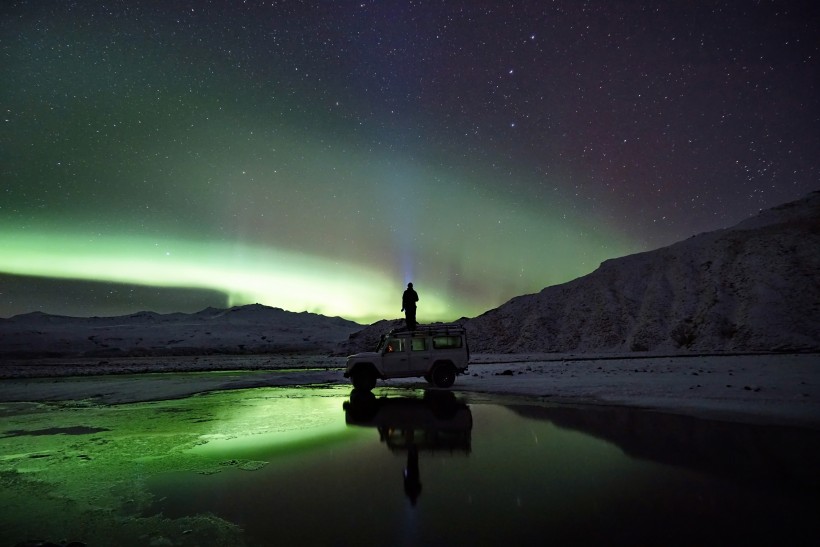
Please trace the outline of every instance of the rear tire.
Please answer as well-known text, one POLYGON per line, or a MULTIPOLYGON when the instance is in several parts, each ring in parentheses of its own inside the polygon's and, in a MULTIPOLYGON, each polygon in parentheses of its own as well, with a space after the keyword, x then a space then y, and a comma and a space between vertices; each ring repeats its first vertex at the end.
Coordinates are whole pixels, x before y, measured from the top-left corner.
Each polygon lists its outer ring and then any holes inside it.
POLYGON ((358 368, 352 372, 351 377, 352 382, 355 389, 360 389, 366 391, 370 391, 375 387, 377 379, 375 372, 371 369, 363 368, 358 368))
POLYGON ((448 388, 452 386, 456 377, 456 368, 451 364, 440 364, 435 366, 432 372, 432 382, 436 387, 443 388, 448 388))

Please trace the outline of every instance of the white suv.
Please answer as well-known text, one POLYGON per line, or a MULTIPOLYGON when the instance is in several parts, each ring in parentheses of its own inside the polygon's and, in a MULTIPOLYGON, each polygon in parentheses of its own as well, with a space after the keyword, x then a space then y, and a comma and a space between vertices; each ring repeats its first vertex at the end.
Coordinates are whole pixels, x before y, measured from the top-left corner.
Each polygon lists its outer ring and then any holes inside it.
POLYGON ((423 377, 430 383, 440 388, 448 388, 454 383, 456 375, 467 371, 469 359, 469 351, 464 327, 457 324, 438 324, 434 325, 418 325, 415 330, 394 329, 382 336, 378 348, 373 352, 364 352, 349 356, 344 376, 351 379, 356 389, 372 390, 378 378, 423 377))

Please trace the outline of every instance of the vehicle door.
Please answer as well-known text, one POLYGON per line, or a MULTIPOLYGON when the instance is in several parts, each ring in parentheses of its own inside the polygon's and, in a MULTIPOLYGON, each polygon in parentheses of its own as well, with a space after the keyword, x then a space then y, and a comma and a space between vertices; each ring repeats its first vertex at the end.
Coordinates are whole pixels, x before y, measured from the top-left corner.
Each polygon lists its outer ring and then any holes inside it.
POLYGON ((429 339, 425 337, 413 337, 410 341, 410 355, 409 372, 413 375, 422 375, 428 372, 431 364, 432 350, 429 339))
POLYGON ((383 351, 382 358, 382 366, 385 375, 389 377, 402 376, 406 374, 409 367, 408 346, 405 339, 397 337, 389 337, 386 341, 383 351))

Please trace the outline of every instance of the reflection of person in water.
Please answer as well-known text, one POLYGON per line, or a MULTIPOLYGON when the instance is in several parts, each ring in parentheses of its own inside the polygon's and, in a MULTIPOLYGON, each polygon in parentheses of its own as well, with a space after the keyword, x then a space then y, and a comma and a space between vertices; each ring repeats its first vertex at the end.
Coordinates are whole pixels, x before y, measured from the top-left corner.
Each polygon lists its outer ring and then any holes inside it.
POLYGON ((402 298, 402 311, 405 312, 406 320, 406 325, 409 330, 415 330, 416 326, 416 303, 419 299, 417 294, 413 288, 413 283, 408 283, 407 288, 404 292, 402 298))
POLYGON ((418 450, 415 444, 410 444, 408 451, 407 464, 404 473, 404 490, 411 503, 415 506, 422 489, 418 460, 418 450))
MULTIPOLYGON (((350 393, 350 399, 343 404, 346 423, 350 426, 360 426, 376 428, 381 442, 393 453, 407 452, 406 462, 402 472, 403 490, 413 507, 417 506, 422 490, 419 453, 453 456, 459 453, 470 455, 471 448, 472 415, 469 406, 458 400, 451 391, 425 391, 423 398, 413 397, 376 397, 372 391, 354 388, 350 393)), ((402 347, 393 347, 400 352, 402 347)))

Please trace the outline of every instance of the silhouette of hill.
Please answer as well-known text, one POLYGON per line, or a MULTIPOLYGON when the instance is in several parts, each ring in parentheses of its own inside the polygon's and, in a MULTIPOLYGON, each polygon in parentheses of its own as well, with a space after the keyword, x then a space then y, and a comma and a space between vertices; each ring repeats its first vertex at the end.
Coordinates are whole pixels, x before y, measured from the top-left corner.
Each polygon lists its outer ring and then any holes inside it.
POLYGON ((472 351, 497 353, 509 352, 736 351, 803 351, 820 349, 820 192, 815 192, 800 200, 770 209, 731 228, 705 233, 657 250, 605 261, 596 271, 570 282, 545 288, 539 293, 518 297, 467 322, 472 351))
POLYGON ((35 312, 0 320, 0 357, 130 356, 268 353, 297 352, 327 352, 353 332, 361 328, 359 324, 337 317, 329 317, 305 312, 296 313, 257 304, 224 309, 208 308, 192 314, 178 313, 162 314, 146 311, 115 317, 68 317, 35 312))

